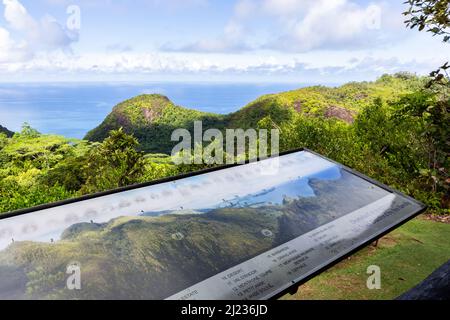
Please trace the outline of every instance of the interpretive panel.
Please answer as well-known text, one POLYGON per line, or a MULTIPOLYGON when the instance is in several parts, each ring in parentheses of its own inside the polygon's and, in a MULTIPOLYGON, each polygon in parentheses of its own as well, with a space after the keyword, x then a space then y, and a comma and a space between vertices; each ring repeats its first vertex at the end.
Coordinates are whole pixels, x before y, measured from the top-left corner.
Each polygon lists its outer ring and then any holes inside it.
POLYGON ((244 299, 253 300, 270 298, 331 264, 359 247, 412 217, 424 209, 423 205, 399 193, 387 189, 340 165, 308 151, 299 151, 259 162, 218 170, 189 177, 55 206, 9 217, 0 220, 0 299, 244 299))

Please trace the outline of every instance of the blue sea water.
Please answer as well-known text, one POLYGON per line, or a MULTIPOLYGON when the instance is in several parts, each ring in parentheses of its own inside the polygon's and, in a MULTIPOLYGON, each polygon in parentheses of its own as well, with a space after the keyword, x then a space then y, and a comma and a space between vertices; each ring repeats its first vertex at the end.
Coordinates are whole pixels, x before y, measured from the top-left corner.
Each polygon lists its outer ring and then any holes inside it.
POLYGON ((208 112, 224 114, 236 111, 263 94, 276 93, 306 86, 301 84, 241 84, 215 83, 211 84, 201 83, 145 83, 135 84, 113 83, 93 83, 69 84, 0 84, 0 124, 14 131, 18 131, 23 123, 27 122, 41 133, 62 135, 73 138, 83 138, 87 132, 101 123, 106 116, 117 103, 140 94, 149 93, 159 93, 167 96, 175 103, 182 106, 208 112))

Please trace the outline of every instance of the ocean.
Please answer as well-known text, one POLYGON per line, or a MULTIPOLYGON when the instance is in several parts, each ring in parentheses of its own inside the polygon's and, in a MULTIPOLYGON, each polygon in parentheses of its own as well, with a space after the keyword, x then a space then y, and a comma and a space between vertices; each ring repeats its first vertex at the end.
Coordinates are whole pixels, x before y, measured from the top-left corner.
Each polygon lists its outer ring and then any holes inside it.
POLYGON ((57 134, 72 138, 83 138, 87 132, 100 124, 116 104, 140 94, 149 93, 156 93, 165 95, 176 104, 185 107, 213 113, 226 114, 236 111, 260 96, 265 94, 281 92, 307 86, 303 84, 295 84, 291 83, 281 84, 235 84, 215 83, 211 84, 201 83, 145 83, 135 84, 113 83, 66 83, 62 84, 0 84, 0 124, 14 131, 19 131, 25 121, 40 132, 46 134, 57 134))

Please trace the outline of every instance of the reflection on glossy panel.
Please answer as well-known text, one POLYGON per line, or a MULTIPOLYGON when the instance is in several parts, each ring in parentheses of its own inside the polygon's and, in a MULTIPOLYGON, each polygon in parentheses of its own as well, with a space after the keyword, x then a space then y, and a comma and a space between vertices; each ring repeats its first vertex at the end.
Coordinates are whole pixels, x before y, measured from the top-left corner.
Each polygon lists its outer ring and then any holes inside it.
POLYGON ((298 281, 374 237, 418 212, 422 206, 407 198, 390 192, 350 172, 338 165, 304 150, 280 157, 280 172, 274 176, 264 176, 261 162, 221 170, 160 184, 77 202, 6 219, 0 220, 0 298, 25 299, 224 299, 261 299, 273 296, 294 281, 298 281))

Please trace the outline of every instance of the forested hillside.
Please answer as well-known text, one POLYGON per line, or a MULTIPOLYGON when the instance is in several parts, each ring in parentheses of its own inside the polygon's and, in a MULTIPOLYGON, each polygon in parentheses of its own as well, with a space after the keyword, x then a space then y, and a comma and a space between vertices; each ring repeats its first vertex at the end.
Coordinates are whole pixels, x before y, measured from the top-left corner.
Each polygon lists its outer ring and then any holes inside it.
POLYGON ((175 106, 168 98, 158 95, 143 95, 126 101, 118 105, 102 124, 87 135, 88 140, 77 140, 51 135, 42 135, 25 124, 22 131, 9 138, 0 133, 0 211, 3 212, 156 179, 200 169, 205 166, 174 166, 167 155, 173 145, 169 138, 173 130, 179 128, 192 129, 194 120, 202 120, 205 128, 278 128, 281 132, 281 151, 304 147, 309 148, 366 174, 429 204, 431 212, 449 213, 449 140, 449 87, 429 83, 429 78, 400 73, 395 75, 386 75, 374 82, 350 83, 337 88, 311 87, 282 93, 263 96, 235 113, 225 116, 204 113, 175 106))
POLYGON ((167 97, 160 95, 154 94, 152 95, 142 95, 123 102, 116 106, 100 126, 94 129, 87 134, 85 138, 92 141, 102 141, 108 137, 110 131, 122 128, 126 133, 134 135, 140 143, 139 148, 147 152, 160 153, 170 153, 173 146, 171 139, 171 135, 173 131, 179 128, 185 128, 193 132, 193 127, 194 121, 202 121, 205 127, 223 128, 223 117, 219 115, 204 113, 199 111, 187 109, 173 104, 167 97))
POLYGON ((7 137, 12 137, 12 136, 14 133, 6 128, 0 125, 0 135, 1 133, 6 134, 7 137))
POLYGON ((417 91, 426 82, 425 78, 418 78, 405 72, 394 76, 384 76, 374 82, 350 83, 339 87, 333 88, 322 86, 309 87, 287 92, 262 96, 236 112, 225 116, 216 114, 206 113, 174 105, 167 97, 155 94, 138 96, 123 102, 116 106, 101 124, 86 135, 85 140, 101 142, 108 136, 110 131, 123 128, 126 133, 135 135, 139 142, 141 151, 156 153, 170 153, 175 143, 170 141, 171 134, 175 129, 184 128, 192 132, 194 121, 202 121, 204 130, 211 128, 223 129, 228 128, 256 128, 261 120, 270 118, 273 123, 279 125, 291 122, 298 115, 315 117, 324 119, 335 118, 347 123, 352 123, 359 112, 369 105, 378 97, 387 103, 391 103, 403 95, 417 91))

